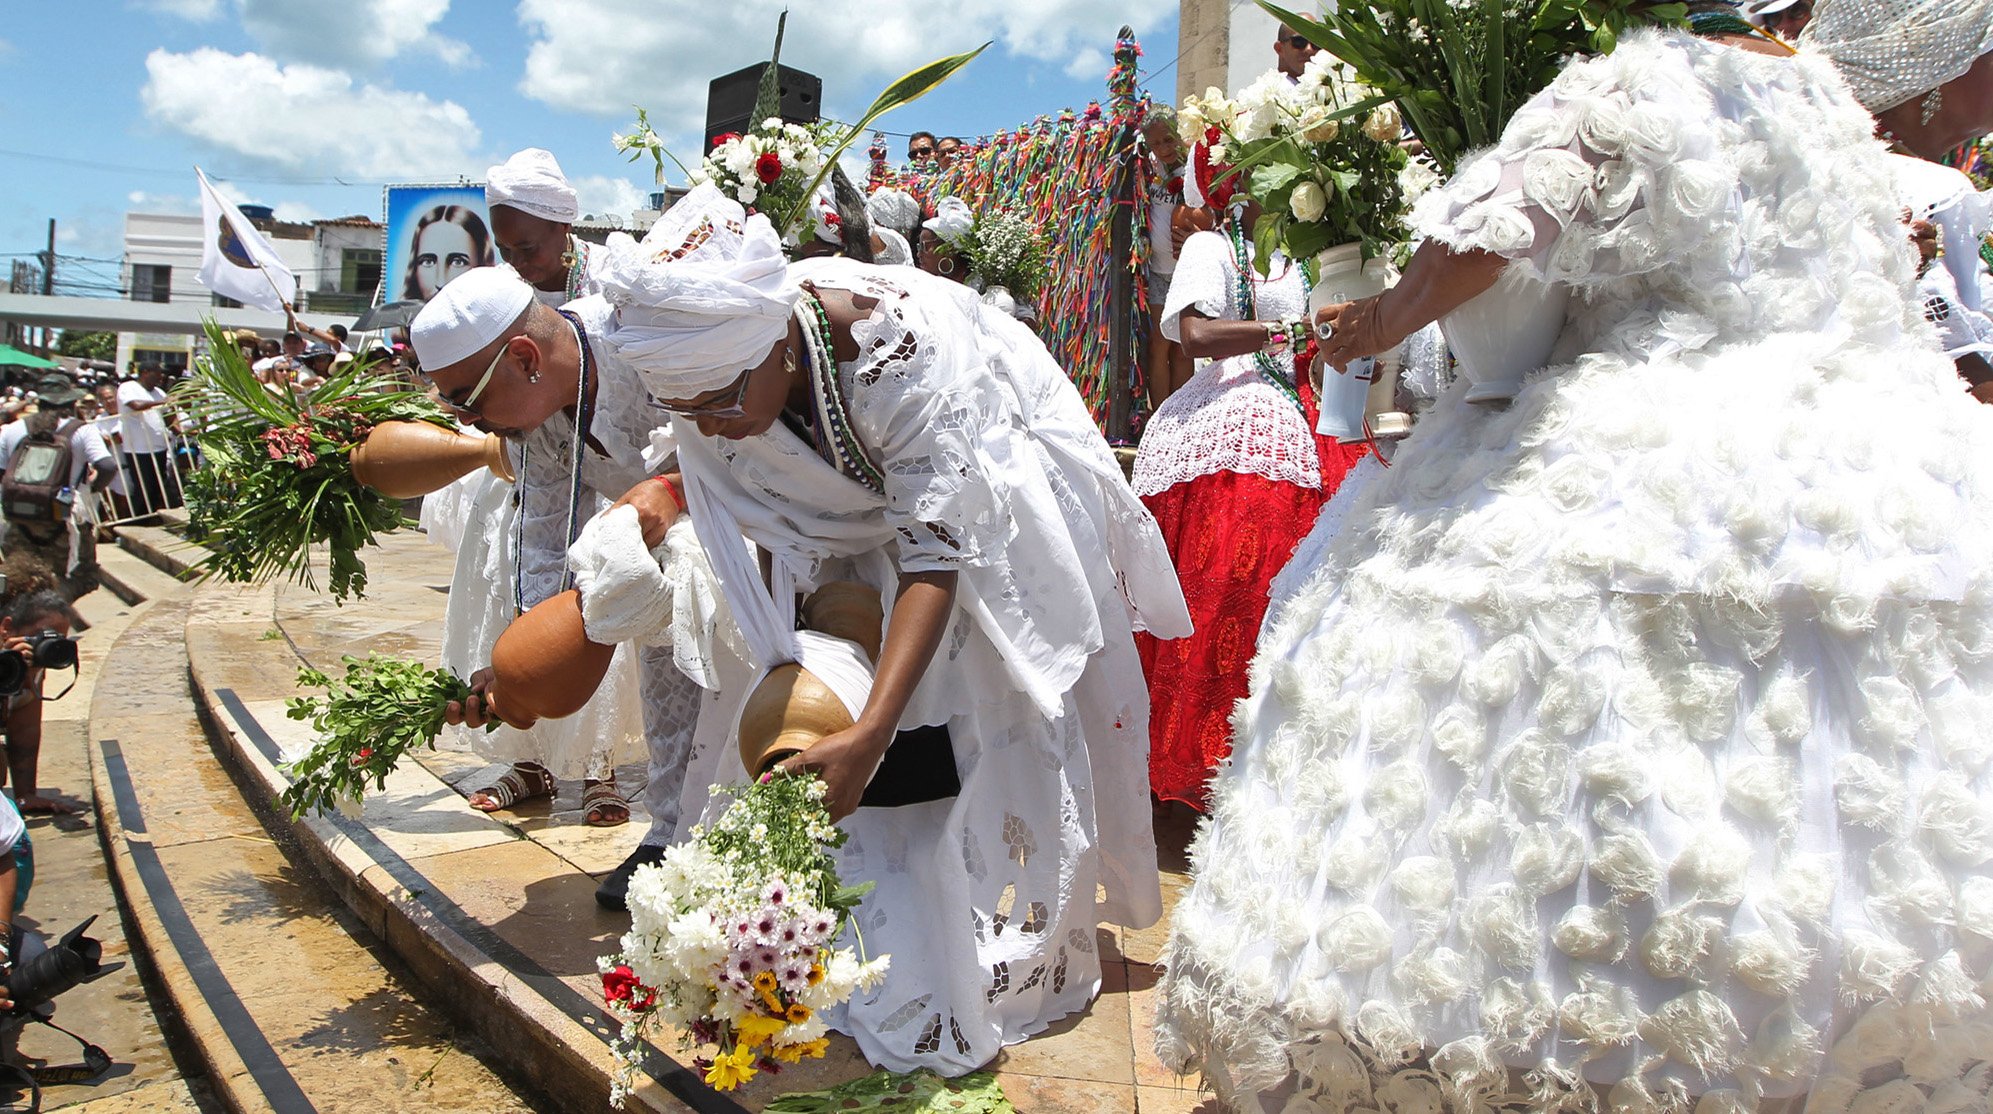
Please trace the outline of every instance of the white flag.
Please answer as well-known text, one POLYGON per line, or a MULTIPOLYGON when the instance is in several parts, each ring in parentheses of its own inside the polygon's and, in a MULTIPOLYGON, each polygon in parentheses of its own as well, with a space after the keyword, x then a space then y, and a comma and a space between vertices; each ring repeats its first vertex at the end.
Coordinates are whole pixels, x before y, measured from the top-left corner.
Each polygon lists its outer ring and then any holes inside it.
POLYGON ((215 293, 249 306, 280 311, 284 302, 295 297, 296 279, 269 242, 235 206, 220 195, 197 167, 202 192, 203 212, 203 259, 198 278, 215 293))

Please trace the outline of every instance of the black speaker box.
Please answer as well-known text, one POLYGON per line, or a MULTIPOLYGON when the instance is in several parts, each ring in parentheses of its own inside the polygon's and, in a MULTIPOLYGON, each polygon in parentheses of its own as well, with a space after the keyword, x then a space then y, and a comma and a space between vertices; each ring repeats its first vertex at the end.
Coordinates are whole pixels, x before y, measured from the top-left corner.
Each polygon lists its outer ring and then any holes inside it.
MULTIPOLYGON (((752 118, 763 74, 769 64, 760 63, 714 79, 710 83, 705 132, 705 151, 710 153, 718 136, 730 133, 744 133, 760 122, 752 118)), ((820 118, 822 83, 820 77, 786 66, 779 66, 780 117, 787 122, 802 124, 816 123, 820 118)))

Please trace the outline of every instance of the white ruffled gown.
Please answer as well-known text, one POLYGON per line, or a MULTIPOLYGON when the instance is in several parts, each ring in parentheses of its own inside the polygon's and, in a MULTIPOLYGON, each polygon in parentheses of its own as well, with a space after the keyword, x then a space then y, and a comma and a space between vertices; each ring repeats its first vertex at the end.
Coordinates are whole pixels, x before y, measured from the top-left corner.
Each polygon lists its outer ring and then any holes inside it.
POLYGON ((1195 883, 1175 911, 1156 1029, 1164 1062, 1203 1074, 1233 1108, 1256 1111, 1682 1110, 1985 1111, 1993 1101, 1993 774, 1993 426, 1963 391, 1912 297, 1913 259, 1874 125, 1824 59, 1763 57, 1678 35, 1631 36, 1612 57, 1574 64, 1515 118, 1501 143, 1420 206, 1424 235, 1513 257, 1576 290, 1557 354, 1499 413, 1444 397, 1387 468, 1353 475, 1277 584, 1228 767, 1192 851, 1195 883))

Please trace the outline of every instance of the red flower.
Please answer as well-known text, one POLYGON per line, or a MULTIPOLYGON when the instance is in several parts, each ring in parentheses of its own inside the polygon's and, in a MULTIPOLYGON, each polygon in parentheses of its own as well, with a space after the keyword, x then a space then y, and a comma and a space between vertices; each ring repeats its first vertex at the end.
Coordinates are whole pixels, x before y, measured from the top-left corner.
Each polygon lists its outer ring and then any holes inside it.
POLYGON ((758 157, 755 166, 756 177, 765 185, 771 185, 779 179, 783 171, 783 167, 779 156, 773 152, 765 152, 758 157))
POLYGON ((1167 187, 1172 196, 1181 198, 1184 188, 1184 177, 1181 175, 1177 175, 1170 178, 1167 184, 1167 187))
POLYGON ((610 1002, 631 1002, 635 991, 639 988, 639 981, 629 966, 619 965, 602 974, 605 999, 610 1002))
POLYGON ((727 132, 715 138, 714 143, 715 148, 742 138, 739 133, 727 132))

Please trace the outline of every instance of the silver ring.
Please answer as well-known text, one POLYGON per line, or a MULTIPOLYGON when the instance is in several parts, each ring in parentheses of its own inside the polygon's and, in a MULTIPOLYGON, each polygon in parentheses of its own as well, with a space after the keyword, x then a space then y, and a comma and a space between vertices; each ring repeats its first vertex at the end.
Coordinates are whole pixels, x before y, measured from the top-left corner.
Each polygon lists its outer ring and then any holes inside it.
POLYGON ((1325 341, 1331 339, 1334 334, 1334 329, 1331 323, 1327 321, 1318 321, 1315 326, 1315 332, 1317 339, 1325 341))

